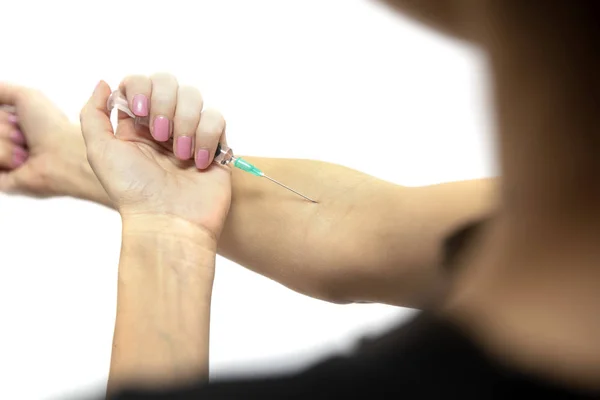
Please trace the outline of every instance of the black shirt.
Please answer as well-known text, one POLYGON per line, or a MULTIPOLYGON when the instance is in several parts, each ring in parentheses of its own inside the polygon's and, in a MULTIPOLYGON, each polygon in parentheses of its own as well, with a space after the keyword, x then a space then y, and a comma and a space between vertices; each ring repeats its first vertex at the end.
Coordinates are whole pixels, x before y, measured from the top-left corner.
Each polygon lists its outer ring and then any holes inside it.
POLYGON ((355 353, 349 356, 330 358, 298 374, 270 379, 257 379, 225 381, 165 392, 130 391, 121 393, 115 399, 327 399, 381 399, 386 398, 409 399, 510 399, 519 397, 547 399, 562 398, 600 398, 600 393, 592 394, 578 393, 505 367, 488 358, 464 333, 450 323, 423 313, 410 322, 376 340, 364 342, 355 353))
MULTIPOLYGON (((375 340, 364 341, 352 355, 332 357, 299 373, 283 377, 214 382, 167 392, 127 391, 117 395, 114 399, 341 399, 374 399, 387 398, 410 399, 490 399, 535 398, 549 399, 560 398, 600 398, 600 393, 590 394, 578 393, 502 365, 489 358, 470 337, 453 324, 427 313, 421 313, 417 317, 375 340)), ((471 223, 455 232, 444 244, 446 267, 453 271, 457 256, 476 235, 480 229, 482 223, 471 223)))

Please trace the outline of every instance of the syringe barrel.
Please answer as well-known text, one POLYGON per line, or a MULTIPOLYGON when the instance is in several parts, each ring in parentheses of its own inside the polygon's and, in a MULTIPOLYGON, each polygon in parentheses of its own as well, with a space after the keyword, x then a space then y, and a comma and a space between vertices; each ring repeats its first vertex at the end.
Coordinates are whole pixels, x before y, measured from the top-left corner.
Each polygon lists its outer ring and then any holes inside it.
POLYGON ((217 147, 216 154, 215 152, 214 162, 221 165, 227 165, 233 161, 235 157, 233 152, 232 149, 225 145, 221 143, 219 143, 217 147))
POLYGON ((118 90, 112 92, 107 101, 107 108, 109 112, 114 108, 115 108, 125 113, 135 120, 135 123, 149 128, 149 117, 139 117, 134 114, 130 109, 126 97, 118 90))

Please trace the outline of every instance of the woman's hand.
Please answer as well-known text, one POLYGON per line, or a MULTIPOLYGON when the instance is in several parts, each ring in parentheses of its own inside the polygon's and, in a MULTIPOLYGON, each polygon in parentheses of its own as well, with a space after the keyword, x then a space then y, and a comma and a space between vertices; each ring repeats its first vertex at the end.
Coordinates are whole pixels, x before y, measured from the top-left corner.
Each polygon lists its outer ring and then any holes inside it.
POLYGON ((211 164, 218 142, 224 141, 225 121, 219 113, 212 111, 202 111, 203 103, 199 91, 189 87, 179 87, 176 80, 168 75, 157 75, 151 78, 139 77, 126 78, 120 86, 135 114, 142 117, 150 116, 150 130, 135 124, 133 119, 120 114, 115 136, 107 108, 107 100, 111 92, 109 86, 103 82, 99 83, 90 99, 81 112, 81 125, 86 144, 89 163, 115 206, 124 219, 142 217, 172 217, 190 222, 206 231, 216 243, 230 206, 231 192, 231 172, 229 168, 211 164), (174 138, 174 151, 177 157, 164 145, 174 138), (191 162, 192 148, 196 159, 191 162))
POLYGON ((225 122, 218 112, 202 111, 203 103, 199 91, 188 87, 179 87, 176 80, 167 74, 150 77, 129 77, 119 86, 134 114, 150 120, 150 129, 135 124, 135 120, 121 113, 115 135, 106 105, 111 89, 101 81, 81 113, 81 124, 90 165, 123 219, 123 237, 119 269, 118 303, 108 391, 113 392, 123 385, 164 387, 168 385, 186 383, 207 375, 210 304, 217 244, 230 205, 231 191, 231 171, 226 167, 211 164, 218 142, 224 140, 225 122), (169 141, 174 137, 173 150, 169 141))
POLYGON ((62 112, 47 98, 39 91, 24 87, 0 83, 0 155, 0 191, 8 193, 26 194, 38 197, 46 197, 58 195, 77 195, 80 190, 75 188, 84 186, 87 191, 92 192, 94 182, 84 182, 85 167, 87 163, 85 156, 85 147, 78 127, 72 124, 62 112))

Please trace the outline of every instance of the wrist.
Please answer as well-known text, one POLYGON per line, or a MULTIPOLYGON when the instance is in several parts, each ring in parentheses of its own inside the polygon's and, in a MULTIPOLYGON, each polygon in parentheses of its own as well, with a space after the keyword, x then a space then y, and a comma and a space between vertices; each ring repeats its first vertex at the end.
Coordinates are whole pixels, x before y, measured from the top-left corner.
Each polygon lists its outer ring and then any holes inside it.
POLYGON ((175 216, 163 214, 142 214, 122 213, 122 228, 123 240, 140 241, 157 241, 164 243, 184 242, 189 247, 191 251, 202 253, 216 254, 217 248, 217 240, 215 236, 206 229, 199 226, 182 218, 175 216))
POLYGON ((214 270, 217 244, 208 232, 189 222, 177 217, 156 215, 137 215, 122 216, 122 244, 119 277, 122 282, 144 282, 143 286, 150 287, 163 285, 158 281, 174 281, 170 277, 177 276, 175 280, 177 288, 175 292, 188 294, 200 291, 204 301, 210 302, 210 290, 214 276, 214 270))

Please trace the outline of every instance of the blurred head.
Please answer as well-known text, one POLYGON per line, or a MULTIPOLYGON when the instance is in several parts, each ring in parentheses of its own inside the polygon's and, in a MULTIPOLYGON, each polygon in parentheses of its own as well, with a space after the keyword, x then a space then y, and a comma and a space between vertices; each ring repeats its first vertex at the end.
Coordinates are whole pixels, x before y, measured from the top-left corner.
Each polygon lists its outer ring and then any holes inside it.
POLYGON ((477 41, 476 26, 478 19, 478 14, 481 10, 481 6, 485 0, 377 0, 385 4, 395 11, 411 17, 443 33, 448 34, 456 38, 475 42, 477 41))

